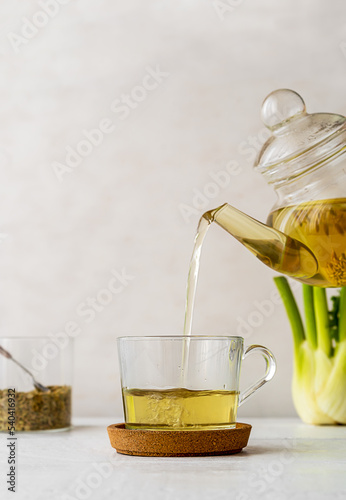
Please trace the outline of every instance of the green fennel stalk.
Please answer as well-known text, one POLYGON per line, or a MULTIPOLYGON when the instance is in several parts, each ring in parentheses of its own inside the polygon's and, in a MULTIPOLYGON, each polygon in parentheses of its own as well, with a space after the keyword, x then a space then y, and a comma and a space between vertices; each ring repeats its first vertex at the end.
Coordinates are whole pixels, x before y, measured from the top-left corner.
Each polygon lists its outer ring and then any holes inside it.
POLYGON ((329 311, 326 290, 322 288, 302 284, 304 315, 304 324, 297 304, 289 284, 285 277, 276 277, 274 280, 281 296, 291 325, 294 343, 294 371, 292 385, 293 400, 298 414, 305 422, 315 424, 334 424, 339 423, 346 424, 346 287, 341 288, 339 296, 332 297, 332 307, 329 311))

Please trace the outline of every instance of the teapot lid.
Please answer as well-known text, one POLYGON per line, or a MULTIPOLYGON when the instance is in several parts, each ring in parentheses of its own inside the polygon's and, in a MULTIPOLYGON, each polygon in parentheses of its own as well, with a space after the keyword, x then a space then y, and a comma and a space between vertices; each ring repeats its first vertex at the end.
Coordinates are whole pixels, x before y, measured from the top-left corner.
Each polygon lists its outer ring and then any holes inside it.
POLYGON ((266 178, 269 183, 281 183, 289 180, 316 166, 321 166, 331 158, 346 152, 346 118, 342 115, 323 113, 308 114, 303 100, 299 94, 289 89, 280 89, 269 94, 263 102, 261 114, 263 122, 272 134, 263 146, 255 162, 255 166, 266 178))

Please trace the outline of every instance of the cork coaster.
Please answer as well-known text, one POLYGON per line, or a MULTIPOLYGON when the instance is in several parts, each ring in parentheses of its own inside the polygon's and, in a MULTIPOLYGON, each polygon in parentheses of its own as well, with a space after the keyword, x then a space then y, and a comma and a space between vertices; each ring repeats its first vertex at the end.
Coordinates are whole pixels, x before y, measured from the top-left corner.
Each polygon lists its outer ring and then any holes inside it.
POLYGON ((251 425, 242 423, 236 423, 236 427, 231 429, 210 430, 170 431, 131 429, 126 429, 124 423, 110 425, 107 429, 111 445, 120 454, 140 456, 194 456, 225 455, 238 453, 247 445, 251 430, 251 425))

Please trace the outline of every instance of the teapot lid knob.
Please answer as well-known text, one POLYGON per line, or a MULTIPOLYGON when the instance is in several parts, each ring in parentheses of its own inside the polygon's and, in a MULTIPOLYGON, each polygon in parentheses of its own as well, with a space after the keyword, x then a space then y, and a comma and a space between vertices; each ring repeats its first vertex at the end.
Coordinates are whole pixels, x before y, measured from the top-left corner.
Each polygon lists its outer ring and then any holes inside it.
POLYGON ((300 117, 306 113, 306 109, 304 101, 300 95, 294 91, 287 89, 280 89, 274 91, 267 96, 263 103, 261 112, 262 120, 266 127, 273 131, 285 125, 293 119, 300 117))

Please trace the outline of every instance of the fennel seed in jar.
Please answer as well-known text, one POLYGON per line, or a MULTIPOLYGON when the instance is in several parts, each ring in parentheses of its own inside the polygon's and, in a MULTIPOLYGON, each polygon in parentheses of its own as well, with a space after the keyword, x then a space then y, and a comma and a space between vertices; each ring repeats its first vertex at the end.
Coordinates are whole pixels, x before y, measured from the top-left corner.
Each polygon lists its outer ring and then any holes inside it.
MULTIPOLYGON (((70 426, 71 418, 71 386, 48 386, 50 392, 41 392, 36 389, 29 392, 15 392, 15 431, 33 431, 63 429, 70 426)), ((0 431, 7 431, 8 421, 8 390, 4 389, 0 391, 0 431)))

